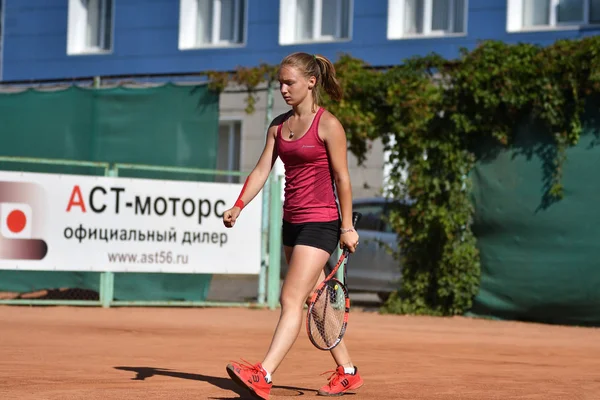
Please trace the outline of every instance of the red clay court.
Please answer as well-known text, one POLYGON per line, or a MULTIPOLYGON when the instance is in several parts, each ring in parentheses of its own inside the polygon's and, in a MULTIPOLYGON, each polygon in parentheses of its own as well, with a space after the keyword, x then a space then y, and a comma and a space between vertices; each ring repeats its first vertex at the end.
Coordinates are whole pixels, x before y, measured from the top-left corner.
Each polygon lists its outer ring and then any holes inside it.
MULTIPOLYGON (((0 305, 0 400, 130 400, 245 399, 250 398, 228 379, 224 367, 231 360, 259 361, 268 346, 279 311, 228 308, 224 309, 136 308, 14 307, 0 305)), ((600 399, 600 329, 555 326, 462 318, 434 318, 381 315, 356 309, 351 312, 347 343, 365 380, 365 386, 346 399, 446 399, 450 400, 519 399, 600 399)), ((302 330, 295 347, 274 376, 273 399, 296 397, 312 398, 329 375, 319 375, 335 367, 328 353, 315 350, 302 330)))

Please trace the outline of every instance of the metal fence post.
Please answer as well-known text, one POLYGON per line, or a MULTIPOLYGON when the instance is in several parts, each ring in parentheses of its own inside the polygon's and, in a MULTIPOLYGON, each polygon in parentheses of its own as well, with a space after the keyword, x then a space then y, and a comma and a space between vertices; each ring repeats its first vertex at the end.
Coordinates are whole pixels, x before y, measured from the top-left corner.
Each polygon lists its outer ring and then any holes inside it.
MULTIPOLYGON (((265 302, 265 295, 267 283, 267 275, 269 260, 269 215, 270 185, 271 179, 269 178, 263 189, 262 206, 262 227, 261 250, 261 264, 259 274, 258 303, 262 306, 265 302)), ((267 96, 267 101, 265 123, 265 137, 271 123, 274 100, 273 87, 272 83, 268 81, 267 96)))
MULTIPOLYGON (((101 306, 105 308, 109 308, 114 299, 114 273, 109 271, 101 272, 100 277, 100 295, 99 293, 101 306)), ((111 165, 107 171, 105 176, 112 177, 118 177, 118 172, 115 166, 111 165)))
POLYGON ((100 275, 100 300, 101 306, 105 308, 109 308, 114 298, 114 276, 113 272, 102 272, 100 275))
POLYGON ((281 235, 282 215, 281 194, 282 177, 274 177, 271 181, 271 193, 270 223, 269 257, 268 280, 268 296, 267 300, 269 309, 274 310, 279 302, 280 285, 281 251, 281 235))

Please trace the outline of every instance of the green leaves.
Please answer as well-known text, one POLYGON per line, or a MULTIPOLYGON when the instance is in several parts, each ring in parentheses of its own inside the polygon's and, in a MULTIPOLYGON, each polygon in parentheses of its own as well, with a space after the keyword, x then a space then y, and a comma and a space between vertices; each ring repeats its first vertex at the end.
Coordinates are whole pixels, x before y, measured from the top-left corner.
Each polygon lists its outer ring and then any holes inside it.
POLYGON ((595 37, 577 41, 559 41, 553 46, 543 48, 527 44, 511 45, 491 41, 482 43, 471 52, 462 50, 460 60, 450 62, 431 56, 409 60, 406 64, 389 69, 381 78, 385 92, 377 97, 382 99, 377 120, 381 132, 391 132, 394 137, 391 162, 395 171, 408 165, 408 181, 404 182, 398 173, 391 174, 395 185, 391 195, 401 198, 407 196, 416 201, 409 211, 392 216, 391 222, 401 239, 398 259, 402 260, 403 280, 397 294, 389 299, 383 312, 443 315, 461 314, 469 309, 479 286, 480 266, 475 237, 470 229, 473 209, 468 197, 470 184, 466 177, 474 162, 473 145, 491 138, 509 147, 517 125, 529 117, 544 123, 557 148, 551 179, 546 197, 561 199, 563 188, 561 182, 566 149, 578 142, 586 96, 600 93, 600 38, 595 37))

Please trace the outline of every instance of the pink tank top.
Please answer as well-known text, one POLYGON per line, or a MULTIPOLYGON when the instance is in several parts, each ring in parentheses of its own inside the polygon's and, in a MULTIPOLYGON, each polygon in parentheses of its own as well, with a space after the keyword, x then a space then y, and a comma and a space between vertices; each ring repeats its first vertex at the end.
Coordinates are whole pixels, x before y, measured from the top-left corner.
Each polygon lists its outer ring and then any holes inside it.
POLYGON ((328 155, 324 141, 318 135, 319 121, 325 109, 319 108, 308 131, 301 138, 294 140, 285 140, 282 136, 282 123, 277 127, 276 146, 277 152, 285 167, 285 196, 283 208, 283 219, 291 223, 320 222, 325 222, 337 220, 339 216, 334 189, 334 181, 328 155))

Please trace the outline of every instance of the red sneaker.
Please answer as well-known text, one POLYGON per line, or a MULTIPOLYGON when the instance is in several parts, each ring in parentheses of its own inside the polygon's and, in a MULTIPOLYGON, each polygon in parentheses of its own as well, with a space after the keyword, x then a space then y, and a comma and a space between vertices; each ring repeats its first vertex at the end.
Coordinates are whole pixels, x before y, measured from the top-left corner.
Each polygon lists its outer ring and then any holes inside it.
POLYGON ((260 363, 253 365, 244 360, 244 364, 235 362, 227 365, 226 370, 233 381, 243 388, 249 391, 255 398, 259 399, 268 400, 272 384, 267 382, 266 377, 267 372, 265 371, 260 363))
POLYGON ((318 391, 318 395, 325 396, 339 396, 348 391, 360 388, 364 383, 358 372, 357 368, 355 366, 355 374, 346 374, 343 366, 338 366, 336 370, 326 372, 324 373, 333 372, 329 379, 329 383, 324 386, 318 391))

